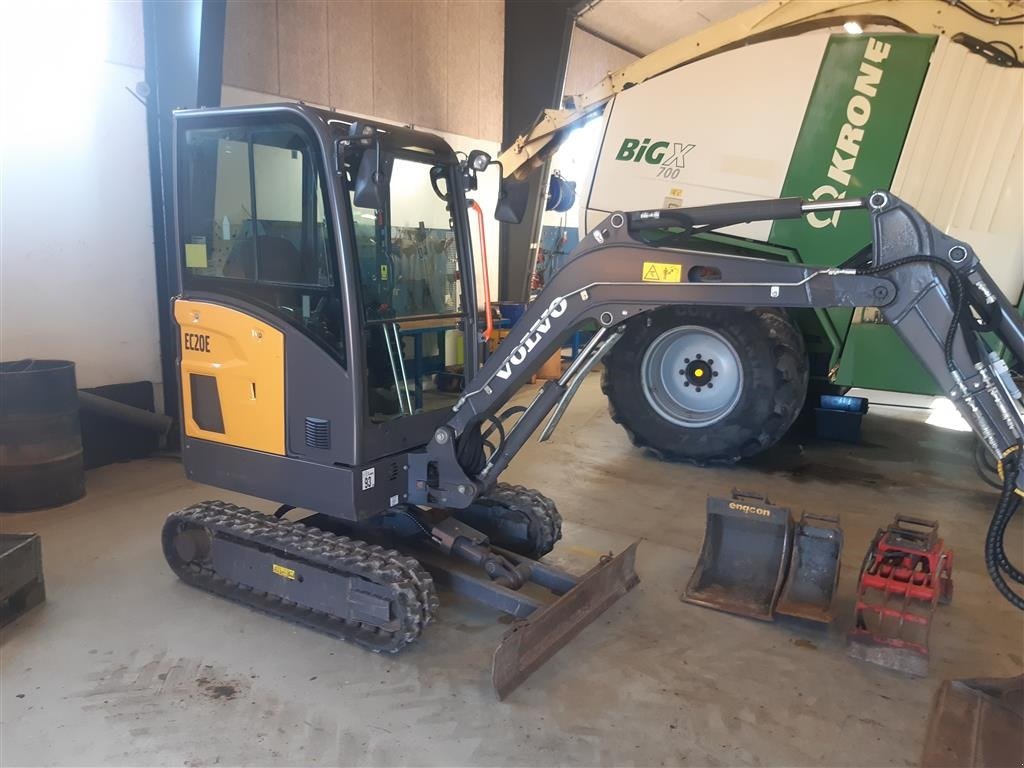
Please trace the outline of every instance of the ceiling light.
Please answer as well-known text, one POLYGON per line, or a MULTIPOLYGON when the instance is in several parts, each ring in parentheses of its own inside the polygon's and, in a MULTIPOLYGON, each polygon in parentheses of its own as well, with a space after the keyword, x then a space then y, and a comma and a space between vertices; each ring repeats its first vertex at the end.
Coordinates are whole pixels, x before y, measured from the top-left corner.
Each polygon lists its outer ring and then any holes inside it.
POLYGON ((853 35, 857 35, 862 34, 863 30, 861 26, 858 22, 850 20, 844 23, 843 26, 844 30, 849 34, 853 35))

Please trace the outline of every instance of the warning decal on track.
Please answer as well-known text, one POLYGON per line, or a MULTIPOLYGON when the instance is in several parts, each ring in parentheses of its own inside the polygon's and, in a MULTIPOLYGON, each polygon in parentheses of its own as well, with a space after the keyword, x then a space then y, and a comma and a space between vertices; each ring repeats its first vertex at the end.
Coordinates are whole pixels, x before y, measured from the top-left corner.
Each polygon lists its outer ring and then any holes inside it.
POLYGON ((643 281, 652 282, 669 282, 680 283, 682 274, 681 265, 677 264, 649 262, 643 262, 643 281))
POLYGON ((296 580, 296 570, 274 563, 272 565, 272 570, 274 574, 289 580, 296 580))

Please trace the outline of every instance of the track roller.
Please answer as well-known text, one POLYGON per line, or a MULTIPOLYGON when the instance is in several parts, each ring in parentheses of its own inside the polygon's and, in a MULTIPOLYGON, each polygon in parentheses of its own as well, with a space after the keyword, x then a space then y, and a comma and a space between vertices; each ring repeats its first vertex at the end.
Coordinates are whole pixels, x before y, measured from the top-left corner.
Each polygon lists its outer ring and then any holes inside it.
POLYGON ((551 552, 555 544, 561 537, 562 518, 553 501, 539 492, 520 485, 498 483, 490 492, 480 497, 470 506, 455 513, 457 519, 487 535, 492 544, 533 559, 538 559, 551 552))

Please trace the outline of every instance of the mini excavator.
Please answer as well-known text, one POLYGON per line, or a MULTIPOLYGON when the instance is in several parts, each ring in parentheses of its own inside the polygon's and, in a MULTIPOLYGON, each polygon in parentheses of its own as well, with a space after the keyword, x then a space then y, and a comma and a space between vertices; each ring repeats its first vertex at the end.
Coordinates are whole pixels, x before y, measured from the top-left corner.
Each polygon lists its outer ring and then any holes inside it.
MULTIPOLYGON (((537 491, 499 482, 500 475, 546 418, 540 439, 549 437, 587 373, 619 342, 661 308, 696 304, 746 308, 877 307, 969 422, 1001 467, 1003 488, 986 543, 986 562, 997 588, 1020 609, 1024 602, 1006 579, 1020 583, 1023 575, 1008 560, 1001 541, 1021 495, 1020 447, 1024 429, 1020 396, 1003 359, 1024 360, 1024 326, 1014 307, 987 274, 971 246, 939 231, 886 190, 855 199, 807 202, 795 198, 611 214, 584 239, 486 361, 477 297, 469 211, 479 175, 496 162, 480 151, 461 157, 434 135, 295 104, 179 111, 175 115, 175 195, 180 286, 172 311, 178 327, 184 465, 189 479, 279 503, 270 515, 216 500, 171 513, 162 530, 163 551, 173 571, 188 584, 379 652, 395 653, 417 639, 438 610, 435 582, 516 617, 495 653, 491 677, 502 698, 637 583, 634 544, 578 578, 541 560, 561 537, 561 519, 553 501, 537 491), (699 233, 742 222, 791 218, 839 208, 872 217, 873 246, 852 264, 828 269, 702 251, 699 233), (507 405, 522 384, 584 323, 598 329, 560 377, 544 383, 527 407, 507 405), (465 379, 454 395, 431 386, 432 376, 459 362, 465 379)), ((699 354, 665 370, 691 386, 712 387, 716 360, 699 354)), ((508 222, 522 215, 515 193, 502 189, 495 215, 508 222)))

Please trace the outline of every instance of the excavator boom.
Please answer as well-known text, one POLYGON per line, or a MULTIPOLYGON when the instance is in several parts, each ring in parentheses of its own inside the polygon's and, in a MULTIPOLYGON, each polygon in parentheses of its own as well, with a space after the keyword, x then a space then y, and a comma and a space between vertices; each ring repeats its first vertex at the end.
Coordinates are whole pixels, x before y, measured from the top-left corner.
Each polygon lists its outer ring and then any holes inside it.
MULTIPOLYGON (((987 343, 982 333, 991 332, 1018 361, 1024 360, 1024 325, 1015 309, 986 272, 972 247, 939 231, 911 207, 886 191, 875 191, 868 198, 809 203, 796 198, 721 204, 694 208, 612 213, 579 244, 511 333, 468 384, 446 425, 438 428, 426 449, 409 454, 409 502, 459 510, 487 491, 552 409, 555 423, 583 377, 619 337, 630 322, 659 307, 674 305, 716 305, 796 307, 879 307, 882 315, 935 379, 1001 466, 1010 455, 1017 462, 1024 432, 1020 394, 1002 358, 987 343), (870 263, 856 268, 826 268, 702 252, 690 238, 701 231, 754 220, 798 218, 812 211, 859 208, 870 211, 874 240, 870 263), (559 348, 570 332, 587 322, 596 322, 599 330, 583 355, 559 379, 546 382, 528 408, 499 412, 530 374, 559 348), (481 429, 499 432, 501 439, 488 451, 481 429)), ((1002 534, 1024 488, 1016 470, 1004 472, 1006 501, 994 524, 998 540, 989 556, 998 560, 1002 534)))

